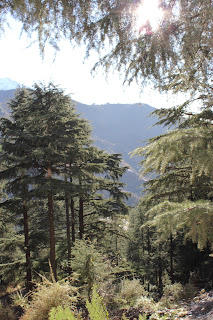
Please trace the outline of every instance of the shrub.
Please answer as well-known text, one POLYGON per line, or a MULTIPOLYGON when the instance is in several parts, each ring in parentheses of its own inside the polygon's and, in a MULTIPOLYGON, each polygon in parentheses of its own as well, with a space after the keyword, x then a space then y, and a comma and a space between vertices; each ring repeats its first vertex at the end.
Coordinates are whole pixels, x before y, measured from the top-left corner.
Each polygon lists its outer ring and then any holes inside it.
POLYGON ((69 282, 63 280, 59 282, 51 282, 44 278, 43 277, 43 282, 38 284, 36 289, 31 295, 31 300, 27 304, 24 315, 21 318, 21 320, 48 320, 48 315, 52 308, 60 306, 65 307, 67 306, 72 307, 77 300, 76 296, 77 290, 75 287, 71 286, 69 282))
POLYGON ((181 300, 183 296, 183 285, 179 283, 176 283, 172 284, 172 283, 169 276, 167 272, 166 271, 163 277, 163 295, 161 299, 161 303, 167 307, 170 307, 172 304, 177 302, 181 300))
POLYGON ((135 279, 131 280, 127 279, 125 279, 121 281, 121 288, 119 296, 121 298, 121 302, 124 304, 131 305, 131 306, 135 305, 136 301, 139 297, 143 295, 147 295, 147 293, 144 288, 141 284, 139 279, 135 279))
MULTIPOLYGON (((103 283, 109 282, 111 271, 111 267, 107 259, 103 255, 103 254, 96 249, 95 245, 91 241, 82 239, 84 240, 79 240, 75 242, 75 245, 73 249, 72 270, 79 275, 79 282, 81 286, 85 288, 86 298, 90 298, 93 286, 101 283, 104 292, 104 287, 103 283)), ((84 294, 82 292, 82 297, 84 294)))
POLYGON ((140 308, 144 311, 143 312, 151 314, 155 311, 155 303, 153 299, 146 296, 142 296, 138 298, 136 302, 135 307, 140 308))
POLYGON ((183 288, 183 296, 182 298, 186 300, 194 298, 198 292, 198 288, 192 283, 190 282, 186 284, 183 288))

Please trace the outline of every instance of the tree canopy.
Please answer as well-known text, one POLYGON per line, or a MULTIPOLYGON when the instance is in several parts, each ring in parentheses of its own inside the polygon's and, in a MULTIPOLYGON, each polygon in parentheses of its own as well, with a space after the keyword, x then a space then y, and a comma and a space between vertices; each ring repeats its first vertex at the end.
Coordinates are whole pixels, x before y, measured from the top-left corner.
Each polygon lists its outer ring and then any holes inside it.
POLYGON ((100 58, 96 65, 103 65, 107 71, 112 66, 125 73, 125 80, 129 82, 136 79, 141 83, 145 83, 150 80, 154 82, 156 86, 162 90, 172 90, 172 92, 189 92, 205 104, 210 104, 212 100, 212 69, 213 57, 212 53, 213 9, 213 0, 199 0, 195 1, 183 0, 163 0, 158 2, 163 14, 157 30, 153 30, 148 21, 137 28, 138 10, 144 1, 115 0, 59 1, 52 0, 42 1, 30 0, 26 1, 14 0, 12 1, 4 1, 0 9, 0 23, 2 29, 9 13, 18 21, 22 23, 23 29, 30 36, 36 31, 41 51, 44 52, 45 44, 49 43, 59 49, 59 41, 65 37, 74 43, 85 43, 87 48, 86 56, 93 50, 97 50, 100 54, 100 58))
MULTIPOLYGON (((75 233, 82 239, 84 235, 91 236, 95 225, 95 237, 101 235, 102 229, 106 228, 107 223, 104 219, 121 213, 127 213, 127 208, 123 200, 128 196, 122 190, 124 184, 118 181, 127 168, 121 166, 121 154, 110 154, 93 146, 90 137, 90 127, 86 120, 80 117, 76 112, 70 98, 63 91, 51 83, 47 86, 35 84, 32 89, 21 88, 17 91, 14 99, 10 101, 9 106, 11 110, 11 119, 0 118, 1 127, 0 131, 1 135, 0 143, 2 147, 0 155, 0 183, 4 184, 5 195, 0 193, 0 213, 3 214, 1 207, 6 211, 11 212, 16 224, 23 230, 25 238, 24 247, 26 251, 26 259, 27 283, 31 283, 31 250, 35 258, 41 238, 41 225, 46 226, 43 236, 49 230, 49 255, 53 273, 57 278, 57 251, 56 244, 63 239, 65 229, 67 237, 67 245, 61 244, 68 252, 68 263, 70 263, 71 255, 71 225, 72 227, 72 241, 75 242, 75 233), (20 215, 24 216, 22 221, 18 221, 20 215), (106 192, 105 198, 101 193, 106 192), (45 212, 48 214, 44 220, 45 212)), ((3 224, 6 219, 2 219, 3 224)))

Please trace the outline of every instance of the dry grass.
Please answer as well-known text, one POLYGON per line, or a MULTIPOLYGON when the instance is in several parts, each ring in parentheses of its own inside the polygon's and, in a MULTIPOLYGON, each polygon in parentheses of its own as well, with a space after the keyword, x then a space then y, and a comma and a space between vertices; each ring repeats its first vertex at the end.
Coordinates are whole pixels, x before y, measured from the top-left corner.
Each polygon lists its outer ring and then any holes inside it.
POLYGON ((19 320, 48 320, 48 315, 51 309, 55 307, 61 306, 66 307, 66 306, 73 307, 77 299, 77 289, 71 285, 69 281, 65 280, 58 282, 52 282, 43 277, 42 282, 38 284, 34 292, 31 293, 29 301, 24 305, 23 300, 19 296, 20 302, 25 309, 24 315, 19 320))

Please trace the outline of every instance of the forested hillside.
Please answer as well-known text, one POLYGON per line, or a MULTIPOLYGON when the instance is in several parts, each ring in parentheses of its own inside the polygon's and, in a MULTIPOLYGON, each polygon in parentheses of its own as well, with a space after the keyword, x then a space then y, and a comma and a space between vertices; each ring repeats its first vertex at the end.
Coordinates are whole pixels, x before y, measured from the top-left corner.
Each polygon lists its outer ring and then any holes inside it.
MULTIPOLYGON (((1 227, 0 231, 1 243, 1 284, 7 286, 11 283, 23 283, 24 279, 27 291, 32 289, 34 280, 38 281, 40 272, 46 274, 40 294, 45 295, 44 290, 56 290, 46 278, 50 271, 55 280, 68 276, 75 279, 73 283, 73 293, 79 290, 82 312, 85 312, 83 299, 91 297, 93 292, 94 299, 101 299, 98 294, 102 294, 109 309, 134 305, 141 311, 145 298, 140 302, 140 295, 150 296, 145 300, 147 305, 143 312, 147 315, 149 308, 155 315, 153 298, 158 300, 162 295, 166 306, 172 305, 172 301, 193 297, 201 287, 212 288, 212 263, 210 242, 212 238, 211 211, 211 181, 206 173, 191 182, 190 175, 194 174, 188 159, 183 157, 185 151, 178 155, 178 166, 170 168, 169 151, 167 154, 168 168, 164 169, 165 174, 160 177, 155 166, 162 166, 161 154, 169 146, 168 142, 163 148, 156 141, 169 138, 172 147, 173 136, 177 134, 175 130, 151 139, 147 147, 136 149, 135 153, 139 154, 144 153, 144 164, 145 174, 155 172, 155 178, 146 181, 146 194, 141 199, 139 206, 129 209, 125 203, 129 195, 123 191, 125 187, 120 180, 128 168, 124 166, 121 154, 106 151, 95 146, 91 137, 91 128, 88 121, 79 116, 70 97, 51 83, 47 86, 34 85, 32 89, 23 88, 18 90, 14 98, 9 101, 10 118, 1 117, 1 227), (207 233, 193 226, 195 220, 197 225, 202 223, 207 233), (209 219, 204 222, 203 213, 209 219), (190 214, 181 218, 186 211, 190 214)), ((41 319, 45 319, 51 308, 61 303, 57 294, 53 304, 46 306, 41 319)), ((114 139, 107 131, 103 129, 103 138, 114 139)), ((25 313, 31 315, 31 303, 25 313)), ((65 290, 65 282, 59 290, 65 290)), ((63 298, 67 299, 69 295, 67 291, 63 298)), ((98 302, 101 313, 102 301, 98 302)), ((176 309, 177 315, 182 310, 176 309)))
MULTIPOLYGON (((157 117, 157 124, 171 129, 148 139, 144 145, 129 141, 131 116, 118 118, 123 132, 117 131, 118 136, 127 145, 137 145, 131 156, 140 158, 141 177, 149 177, 144 185, 145 189, 136 206, 128 207, 125 200, 128 196, 120 179, 128 169, 123 163, 121 153, 108 152, 93 145, 90 124, 76 112, 70 97, 52 83, 35 85, 31 89, 21 88, 10 102, 11 116, 0 118, 0 198, 0 270, 1 292, 0 318, 11 320, 143 320, 212 319, 213 309, 213 168, 212 164, 213 154, 213 48, 212 44, 213 24, 213 0, 168 0, 147 2, 146 0, 130 1, 125 0, 25 1, 10 0, 0 6, 0 35, 11 16, 21 24, 26 35, 38 41, 40 52, 43 57, 47 44, 59 51, 62 40, 66 39, 76 45, 84 45, 86 59, 94 51, 98 53, 94 71, 101 65, 107 74, 112 67, 120 72, 127 84, 136 80, 140 86, 152 84, 161 92, 166 92, 176 98, 180 93, 185 98, 184 102, 178 105, 154 110, 153 114, 157 117), (160 16, 153 25, 154 5, 160 16)), ((108 141, 118 123, 112 113, 116 106, 103 107, 104 119, 110 121, 110 126, 99 139, 123 149, 118 140, 108 141)), ((94 113, 103 128, 106 122, 99 114, 100 107, 94 113)), ((132 107, 137 112, 148 109, 146 105, 132 107)), ((125 107, 117 106, 120 113, 125 107)), ((97 107, 92 105, 90 113, 97 107)), ((142 124, 137 118, 136 125, 142 124)))

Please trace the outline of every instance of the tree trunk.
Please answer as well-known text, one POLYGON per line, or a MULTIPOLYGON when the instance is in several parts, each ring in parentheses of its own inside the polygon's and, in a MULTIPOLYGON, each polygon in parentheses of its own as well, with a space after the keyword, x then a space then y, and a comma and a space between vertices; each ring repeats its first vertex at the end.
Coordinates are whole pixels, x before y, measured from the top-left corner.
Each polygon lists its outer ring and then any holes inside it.
POLYGON ((72 235, 72 241, 74 244, 75 240, 75 212, 74 205, 74 201, 71 197, 70 205, 71 209, 71 219, 72 235))
POLYGON ((23 209, 24 227, 24 232, 25 240, 24 245, 26 253, 26 287, 28 291, 32 289, 32 278, 31 261, 30 255, 29 238, 29 227, 28 216, 28 212, 27 208, 25 204, 23 204, 23 209))
POLYGON ((82 197, 80 197, 79 202, 79 238, 82 239, 83 239, 84 229, 83 211, 83 201, 82 197))
POLYGON ((53 206, 53 197, 51 193, 49 193, 48 196, 48 204, 49 222, 49 226, 50 244, 50 261, 53 273, 55 280, 57 280, 56 265, 55 245, 55 232, 54 223, 53 206))
MULTIPOLYGON (((48 209, 49 223, 49 227, 50 245, 50 261, 53 274, 56 281, 57 281, 56 263, 55 244, 55 231, 54 222, 53 203, 53 197, 51 192, 49 192, 48 195, 48 209)), ((52 176, 52 171, 50 165, 51 164, 49 164, 47 172, 48 176, 48 178, 51 178, 52 176)))
MULTIPOLYGON (((74 201, 72 197, 71 198, 70 203, 71 215, 71 219, 72 235, 72 241, 74 244, 75 240, 75 216, 74 201)), ((71 173, 72 163, 70 159, 69 171, 70 183, 72 183, 72 175, 71 173)))
POLYGON ((162 274, 162 260, 160 256, 158 258, 158 286, 160 294, 162 294, 163 289, 162 274))
MULTIPOLYGON (((147 233, 147 242, 148 258, 147 266, 148 268, 148 272, 150 272, 150 254, 151 250, 150 241, 150 231, 148 226, 147 233)), ((149 293, 150 289, 150 274, 149 276, 147 290, 149 293)))
POLYGON ((116 258, 115 260, 116 262, 117 267, 119 262, 118 255, 118 238, 116 234, 115 244, 116 246, 115 250, 116 248, 116 258))
POLYGON ((66 215, 66 220, 67 236, 67 241, 68 257, 67 255, 68 261, 68 274, 72 273, 71 272, 71 268, 70 266, 71 260, 71 243, 70 228, 71 230, 70 225, 69 208, 69 200, 67 194, 65 196, 66 215))
POLYGON ((173 262, 173 237, 171 232, 170 237, 170 278, 173 285, 174 282, 174 277, 173 262))
MULTIPOLYGON (((71 272, 71 268, 70 266, 71 260, 71 245, 70 226, 69 208, 69 199, 67 193, 65 193, 65 201, 66 215, 66 219, 67 243, 68 257, 67 255, 68 261, 68 274, 72 273, 71 272)), ((65 165, 65 182, 67 182, 67 177, 66 162, 65 165)))

